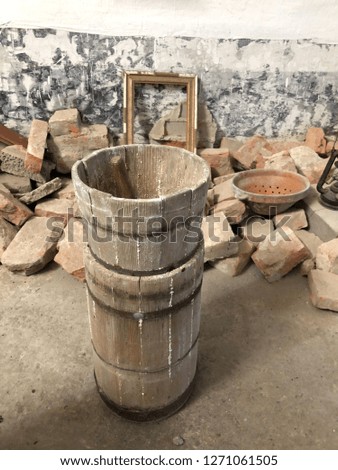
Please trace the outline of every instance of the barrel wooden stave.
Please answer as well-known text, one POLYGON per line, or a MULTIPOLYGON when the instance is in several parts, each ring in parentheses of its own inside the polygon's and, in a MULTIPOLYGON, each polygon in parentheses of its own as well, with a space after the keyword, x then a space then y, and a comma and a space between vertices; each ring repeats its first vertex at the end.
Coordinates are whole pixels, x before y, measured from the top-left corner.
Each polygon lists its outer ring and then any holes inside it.
POLYGON ((200 244, 197 250, 192 257, 175 269, 159 274, 155 274, 144 276, 131 275, 124 272, 117 272, 105 266, 94 258, 89 248, 85 248, 84 255, 86 270, 87 285, 93 296, 112 309, 119 310, 123 312, 149 312, 160 311, 166 309, 170 306, 174 306, 190 297, 201 285, 203 274, 204 254, 203 245, 200 244))
POLYGON ((103 266, 93 258, 87 248, 85 257, 88 291, 88 306, 93 346, 100 357, 108 363, 121 367, 137 370, 156 370, 167 368, 183 357, 191 348, 198 337, 200 317, 200 289, 202 281, 203 251, 202 245, 190 260, 173 271, 154 276, 133 276, 115 273, 103 266))
POLYGON ((93 346, 98 355, 107 363, 122 368, 137 371, 154 371, 168 369, 188 353, 198 338, 200 319, 200 290, 187 304, 172 309, 172 313, 162 313, 154 314, 143 319, 136 318, 132 315, 124 315, 119 312, 113 312, 97 302, 89 293, 88 307, 92 341, 93 346))
POLYGON ((193 381, 196 371, 197 357, 198 347, 196 343, 190 352, 180 361, 171 368, 170 377, 167 369, 155 373, 143 372, 136 375, 134 371, 119 369, 104 362, 94 351, 94 366, 96 378, 101 393, 105 395, 111 403, 132 412, 151 410, 153 413, 160 409, 178 401, 179 399, 189 387, 193 381))

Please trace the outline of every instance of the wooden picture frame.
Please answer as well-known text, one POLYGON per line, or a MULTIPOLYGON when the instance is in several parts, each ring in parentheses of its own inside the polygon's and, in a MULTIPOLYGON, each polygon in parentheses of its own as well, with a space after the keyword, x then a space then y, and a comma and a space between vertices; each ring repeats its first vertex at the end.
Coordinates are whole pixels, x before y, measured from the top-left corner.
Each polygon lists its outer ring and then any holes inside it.
POLYGON ((187 109, 186 136, 186 144, 185 148, 190 151, 196 152, 197 113, 197 76, 192 74, 179 74, 169 73, 147 72, 124 71, 124 92, 123 115, 123 128, 125 144, 134 144, 134 115, 135 93, 135 85, 142 84, 165 85, 174 85, 186 87, 187 100, 186 105, 187 109))

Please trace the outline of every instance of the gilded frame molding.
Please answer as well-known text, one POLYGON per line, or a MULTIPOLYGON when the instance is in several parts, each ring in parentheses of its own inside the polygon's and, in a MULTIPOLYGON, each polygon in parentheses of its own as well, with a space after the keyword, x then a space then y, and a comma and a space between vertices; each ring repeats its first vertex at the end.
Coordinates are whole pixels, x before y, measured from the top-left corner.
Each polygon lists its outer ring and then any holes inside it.
POLYGON ((186 149, 196 153, 197 114, 197 76, 192 74, 181 74, 150 72, 124 71, 124 89, 123 112, 123 126, 124 140, 126 144, 133 144, 134 136, 134 115, 135 93, 135 85, 142 84, 153 84, 185 86, 187 95, 187 111, 186 134, 186 149))

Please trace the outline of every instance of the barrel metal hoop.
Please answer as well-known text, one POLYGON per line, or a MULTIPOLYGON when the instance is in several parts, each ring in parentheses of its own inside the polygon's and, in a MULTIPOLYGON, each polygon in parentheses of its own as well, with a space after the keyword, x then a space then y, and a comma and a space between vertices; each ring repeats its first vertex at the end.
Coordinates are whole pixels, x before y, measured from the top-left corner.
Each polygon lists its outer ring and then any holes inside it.
POLYGON ((94 301, 104 310, 108 310, 110 314, 119 316, 124 317, 129 317, 137 321, 141 318, 144 320, 151 319, 155 317, 157 318, 171 314, 177 314, 180 310, 191 302, 201 290, 203 280, 201 280, 200 284, 195 288, 191 295, 180 302, 170 307, 156 311, 146 312, 131 312, 114 309, 114 308, 106 304, 101 300, 97 298, 90 288, 87 282, 87 289, 89 294, 94 301))
POLYGON ((145 271, 127 270, 119 267, 115 265, 112 265, 101 259, 94 253, 90 245, 88 245, 89 250, 94 259, 101 265, 108 270, 113 271, 119 274, 123 274, 133 276, 143 276, 141 277, 157 275, 167 273, 167 272, 178 268, 185 263, 195 256, 195 255, 200 248, 203 247, 203 242, 197 244, 196 248, 190 254, 183 258, 181 258, 179 263, 176 263, 168 267, 163 268, 153 271, 145 271))
POLYGON ((96 376, 94 371, 94 377, 98 391, 102 400, 113 412, 122 417, 136 422, 159 421, 172 415, 183 407, 189 398, 194 388, 196 377, 194 377, 192 381, 182 395, 175 399, 175 401, 161 408, 145 410, 137 409, 133 409, 122 407, 113 401, 105 394, 97 380, 96 376))
MULTIPOLYGON (((148 370, 141 370, 126 368, 124 368, 118 365, 108 362, 99 355, 93 343, 92 341, 92 346, 97 357, 105 364, 119 370, 135 373, 139 374, 137 375, 159 373, 169 369, 169 366, 163 367, 158 369, 148 370)), ((199 333, 195 340, 187 352, 175 362, 176 363, 171 364, 170 368, 173 369, 179 365, 190 353, 197 345, 199 337, 199 333)))

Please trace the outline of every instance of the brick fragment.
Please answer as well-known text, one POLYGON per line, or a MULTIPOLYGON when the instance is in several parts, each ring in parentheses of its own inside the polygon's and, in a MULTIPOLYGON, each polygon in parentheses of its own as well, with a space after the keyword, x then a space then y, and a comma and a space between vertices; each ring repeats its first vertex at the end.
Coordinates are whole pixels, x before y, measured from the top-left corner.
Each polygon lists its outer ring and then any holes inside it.
POLYGON ((260 164, 256 166, 260 168, 279 170, 280 171, 291 171, 297 173, 297 169, 293 159, 290 155, 288 151, 283 151, 268 157, 267 157, 260 161, 260 164))
POLYGON ((307 249, 291 229, 286 226, 283 230, 277 229, 272 234, 259 244, 256 250, 251 257, 252 259, 267 281, 272 282, 276 281, 284 276, 300 263, 309 257, 309 254, 307 249))
POLYGON ((290 150, 290 155, 293 159, 299 173, 307 177, 312 184, 317 183, 326 165, 327 160, 319 157, 315 151, 306 146, 300 146, 290 150))
POLYGON ((50 180, 50 175, 51 171, 55 168, 55 164, 47 160, 43 160, 42 169, 40 173, 36 173, 29 171, 25 168, 26 149, 24 147, 17 145, 5 147, 0 153, 0 167, 1 171, 15 175, 20 176, 27 177, 34 181, 41 183, 45 183, 46 181, 50 180))
POLYGON ((14 226, 5 220, 4 218, 0 217, 0 258, 9 245, 16 235, 17 231, 14 226))
POLYGON ((45 150, 48 131, 48 123, 42 120, 34 119, 32 122, 29 136, 27 150, 24 162, 24 166, 28 172, 37 173, 41 173, 45 150))
POLYGON ((230 156, 233 157, 235 151, 236 152, 243 144, 243 142, 234 138, 223 137, 221 140, 220 147, 221 148, 227 148, 229 151, 230 156))
POLYGON ((309 128, 307 132, 305 141, 305 145, 309 147, 317 153, 323 154, 326 150, 326 143, 325 134, 322 128, 312 127, 310 128, 309 128))
POLYGON ((53 260, 61 266, 64 270, 82 282, 85 280, 85 272, 83 256, 84 238, 84 230, 82 221, 75 219, 71 219, 64 230, 64 234, 57 244, 58 252, 53 260))
POLYGON ((61 189, 60 189, 55 192, 53 197, 61 199, 67 199, 74 200, 75 198, 75 193, 73 183, 71 179, 72 178, 64 178, 66 177, 62 178, 61 177, 62 185, 61 189))
POLYGON ((291 228, 294 232, 295 231, 308 227, 308 223, 306 215, 304 209, 298 208, 293 208, 276 215, 272 218, 276 228, 287 227, 291 228))
POLYGON ((39 203, 35 206, 35 215, 41 217, 59 217, 66 221, 70 219, 70 218, 74 216, 74 205, 75 201, 64 199, 51 198, 39 203))
POLYGON ((251 242, 254 246, 258 246, 258 244, 265 240, 265 238, 269 236, 275 230, 273 222, 271 219, 266 219, 262 217, 256 216, 252 216, 242 222, 241 227, 241 234, 243 238, 251 242))
POLYGON ((215 204, 228 200, 235 199, 235 195, 233 191, 232 184, 232 179, 234 178, 229 178, 229 179, 217 185, 213 188, 214 200, 215 204))
POLYGON ((0 216, 15 225, 20 226, 24 224, 33 214, 31 210, 21 202, 16 199, 6 188, 0 189, 0 216))
POLYGON ((318 308, 330 310, 338 312, 338 291, 337 287, 338 283, 338 275, 333 273, 316 269, 311 271, 308 275, 308 281, 310 292, 310 299, 313 305, 318 308))
POLYGON ((211 169, 211 174, 212 178, 233 173, 233 169, 231 163, 229 150, 224 148, 207 148, 200 151, 200 155, 209 165, 211 169))
POLYGON ((315 268, 316 263, 315 262, 316 257, 318 248, 323 242, 319 237, 312 233, 306 230, 298 230, 294 232, 309 251, 309 258, 303 261, 300 266, 300 272, 302 276, 307 276, 310 271, 315 268))
POLYGON ((237 199, 231 199, 229 200, 225 200, 219 203, 214 205, 211 209, 211 213, 217 215, 215 214, 223 213, 227 218, 230 224, 238 224, 243 221, 247 214, 247 212, 245 204, 237 199))
POLYGON ((62 182, 60 178, 55 178, 50 181, 43 184, 32 191, 23 195, 18 199, 25 204, 31 204, 53 193, 62 187, 62 182))
POLYGON ((271 145, 273 153, 275 154, 284 151, 290 152, 290 149, 303 145, 304 145, 304 142, 297 141, 277 140, 269 140, 269 144, 271 145))
POLYGON ((273 148, 270 144, 267 139, 262 136, 256 135, 245 142, 238 150, 234 152, 234 158, 238 163, 241 168, 245 170, 257 168, 257 164, 263 157, 267 157, 272 155, 273 148))
POLYGON ((231 227, 227 219, 221 212, 220 214, 207 216, 203 220, 201 228, 203 233, 204 238, 205 254, 204 258, 205 262, 211 260, 224 258, 232 255, 238 253, 238 245, 231 227))
POLYGON ((45 217, 33 217, 25 223, 25 224, 16 235, 3 254, 1 258, 1 263, 11 271, 21 271, 28 275, 34 274, 42 269, 49 262, 54 258, 57 250, 57 242, 62 232, 64 225, 60 220, 57 222, 45 217))
POLYGON ((49 132, 53 137, 71 134, 75 134, 80 133, 81 129, 81 121, 79 113, 76 108, 71 108, 69 109, 59 110, 55 111, 49 120, 49 132))
POLYGON ((32 190, 31 182, 29 178, 27 177, 13 175, 6 173, 1 173, 0 176, 0 184, 2 184, 9 189, 11 193, 15 194, 20 193, 24 193, 28 192, 32 190))
POLYGON ((222 183, 230 179, 232 179, 235 174, 234 172, 232 173, 227 174, 229 175, 224 175, 214 178, 213 181, 214 185, 217 185, 222 183))
POLYGON ((338 238, 333 239, 327 242, 323 243, 318 247, 316 255, 316 267, 321 270, 334 273, 334 274, 338 274, 338 238))
POLYGON ((107 126, 100 124, 96 125, 82 126, 80 133, 50 137, 47 141, 48 150, 50 151, 51 157, 55 163, 57 171, 64 174, 70 173, 72 167, 75 162, 83 158, 95 150, 108 147, 109 146, 108 131, 107 126))
POLYGON ((232 277, 234 277, 242 273, 244 269, 250 261, 251 256, 255 249, 255 247, 250 241, 246 240, 242 240, 238 242, 238 253, 228 258, 211 262, 212 266, 226 274, 232 277))

